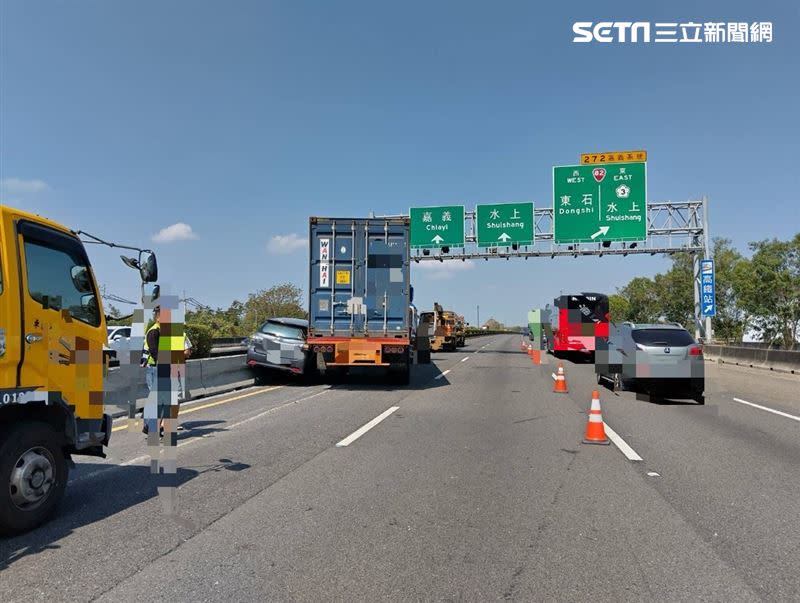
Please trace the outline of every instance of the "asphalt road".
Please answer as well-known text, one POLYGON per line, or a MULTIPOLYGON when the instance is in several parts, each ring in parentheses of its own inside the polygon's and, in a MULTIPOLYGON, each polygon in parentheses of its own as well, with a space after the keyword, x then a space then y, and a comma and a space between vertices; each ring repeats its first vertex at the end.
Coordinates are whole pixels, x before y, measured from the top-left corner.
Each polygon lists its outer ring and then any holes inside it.
POLYGON ((800 600, 800 378, 708 364, 706 407, 679 401, 654 402, 600 388, 604 420, 641 460, 632 461, 616 446, 581 445, 594 379, 593 366, 565 361, 569 394, 552 393, 554 363, 536 367, 519 349, 518 336, 478 338, 456 353, 434 355, 435 364, 415 366, 410 388, 395 388, 367 376, 334 385, 282 383, 237 392, 183 406, 178 451, 178 513, 165 515, 143 436, 118 425, 107 460, 79 461, 58 517, 34 532, 0 542, 0 589, 3 601, 101 600, 105 601, 534 600, 800 600))

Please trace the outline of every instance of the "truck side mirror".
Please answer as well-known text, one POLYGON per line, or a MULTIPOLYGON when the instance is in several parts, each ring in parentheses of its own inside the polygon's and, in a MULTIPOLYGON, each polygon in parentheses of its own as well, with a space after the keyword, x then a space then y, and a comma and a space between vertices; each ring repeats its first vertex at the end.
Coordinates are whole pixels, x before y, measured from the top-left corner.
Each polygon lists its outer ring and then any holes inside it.
POLYGON ((414 287, 412 286, 410 286, 410 302, 413 303, 414 299, 414 287))
POLYGON ((154 253, 150 252, 140 252, 139 269, 142 282, 147 283, 158 281, 158 270, 156 257, 154 253))
POLYGON ((78 293, 89 293, 93 291, 92 285, 88 270, 85 266, 76 265, 71 268, 70 272, 73 285, 78 293))

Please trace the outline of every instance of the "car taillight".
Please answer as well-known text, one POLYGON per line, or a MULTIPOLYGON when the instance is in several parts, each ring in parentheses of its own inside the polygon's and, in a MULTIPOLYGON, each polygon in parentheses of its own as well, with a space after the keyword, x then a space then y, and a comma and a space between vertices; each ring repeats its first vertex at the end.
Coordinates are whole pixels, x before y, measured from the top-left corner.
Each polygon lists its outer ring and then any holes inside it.
POLYGON ((330 353, 334 352, 335 349, 333 345, 317 345, 313 346, 312 351, 316 353, 324 353, 326 352, 330 353))
POLYGON ((703 351, 701 346, 691 346, 689 350, 689 355, 692 356, 703 356, 703 351))

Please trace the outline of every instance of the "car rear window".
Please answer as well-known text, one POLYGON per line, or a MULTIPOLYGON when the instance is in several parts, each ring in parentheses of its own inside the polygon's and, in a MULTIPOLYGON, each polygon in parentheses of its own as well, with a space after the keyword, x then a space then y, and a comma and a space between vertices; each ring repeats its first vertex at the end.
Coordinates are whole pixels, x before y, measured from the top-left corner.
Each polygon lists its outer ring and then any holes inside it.
POLYGON ((301 339, 305 339, 305 331, 301 328, 276 322, 267 322, 261 327, 260 331, 261 333, 273 335, 286 338, 301 339))
POLYGON ((640 345, 651 346, 659 345, 672 346, 686 346, 694 344, 695 340, 687 331, 680 329, 641 329, 632 331, 633 340, 640 345))

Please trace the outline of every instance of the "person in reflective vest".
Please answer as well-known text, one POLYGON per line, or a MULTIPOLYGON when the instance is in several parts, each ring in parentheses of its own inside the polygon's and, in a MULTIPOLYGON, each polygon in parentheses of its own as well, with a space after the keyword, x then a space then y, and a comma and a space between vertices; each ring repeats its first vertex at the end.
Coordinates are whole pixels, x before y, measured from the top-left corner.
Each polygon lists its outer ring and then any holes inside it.
POLYGON ((177 414, 177 408, 172 409, 173 403, 183 398, 184 382, 180 368, 191 353, 191 344, 186 334, 172 335, 173 326, 167 317, 166 333, 162 335, 161 312, 160 306, 155 306, 153 313, 153 324, 146 330, 141 364, 146 370, 146 381, 149 392, 156 392, 158 404, 157 418, 145 417, 143 433, 147 434, 157 421, 160 435, 163 436, 163 420, 177 414), (173 401, 172 390, 172 380, 173 372, 178 377, 177 399, 173 401), (177 357, 176 353, 183 353, 177 357))

